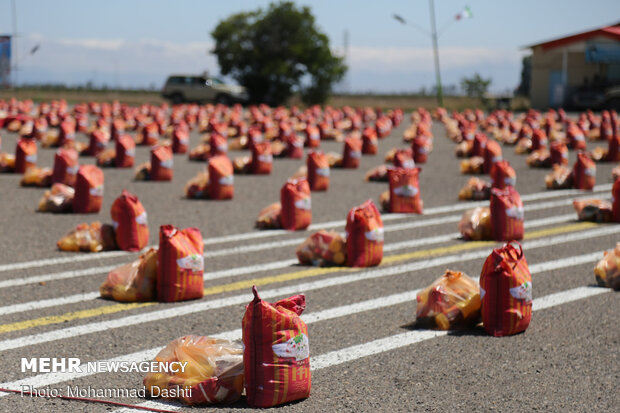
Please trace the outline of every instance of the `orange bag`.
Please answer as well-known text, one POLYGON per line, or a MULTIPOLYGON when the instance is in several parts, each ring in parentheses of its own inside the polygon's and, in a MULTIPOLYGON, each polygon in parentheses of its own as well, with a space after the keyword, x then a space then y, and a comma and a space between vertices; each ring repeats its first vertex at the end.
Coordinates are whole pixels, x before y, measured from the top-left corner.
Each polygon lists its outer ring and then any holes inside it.
POLYGON ((159 136, 159 125, 155 122, 151 122, 138 131, 137 138, 137 145, 143 145, 152 146, 157 144, 159 136))
POLYGON ((612 222, 620 222, 620 178, 616 178, 613 185, 612 190, 612 222))
POLYGON ((78 213, 96 213, 100 211, 103 202, 104 182, 104 175, 101 169, 93 165, 83 165, 79 167, 75 185, 75 196, 73 202, 73 212, 78 213))
POLYGON ((173 153, 183 154, 188 151, 189 139, 189 129, 186 124, 182 124, 174 127, 172 138, 172 149, 173 153))
POLYGON ((519 251, 511 244, 507 244, 503 247, 494 249, 484 263, 480 278, 481 315, 484 327, 488 334, 498 337, 516 334, 525 330, 529 326, 532 310, 532 280, 528 265, 521 246, 517 241, 519 251))
POLYGON ((577 153, 577 160, 573 168, 573 184, 575 189, 592 190, 595 184, 596 178, 596 166, 593 160, 584 153, 577 153))
POLYGON ((160 229, 160 235, 158 259, 157 290, 159 302, 173 302, 201 298, 204 292, 203 279, 204 259, 203 254, 204 247, 202 235, 197 228, 189 228, 180 230, 171 225, 162 225, 160 229))
POLYGON ((271 146, 270 142, 260 142, 252 145, 252 149, 251 170, 253 174, 270 174, 272 170, 273 162, 273 158, 271 146))
POLYGON ((568 149, 565 143, 555 141, 551 143, 550 148, 550 155, 551 165, 568 165, 569 161, 568 156, 568 149))
POLYGON ((171 181, 173 178, 173 154, 171 148, 168 146, 155 146, 151 148, 151 158, 150 181, 171 181))
POLYGON ((31 139, 19 138, 17 142, 16 150, 15 155, 15 163, 14 172, 16 173, 23 174, 28 168, 32 166, 36 166, 37 158, 37 148, 36 141, 31 139))
POLYGON ((411 169, 415 168, 415 162, 413 158, 413 153, 412 149, 408 148, 409 149, 397 149, 394 153, 393 159, 393 163, 396 168, 402 168, 411 169))
POLYGON ((606 160, 608 162, 616 162, 620 161, 620 135, 616 130, 616 133, 612 133, 609 139, 608 144, 608 150, 606 160))
POLYGON ((373 155, 377 153, 378 149, 378 139, 377 134, 375 129, 371 127, 366 127, 362 134, 362 154, 366 154, 373 155))
POLYGON ((59 148, 55 154, 53 171, 52 176, 52 184, 57 183, 61 183, 73 187, 75 184, 77 173, 79 168, 78 161, 78 152, 74 149, 59 148))
POLYGON ((347 264, 351 267, 365 267, 374 266, 380 264, 383 256, 383 248, 384 232, 383 225, 380 214, 372 200, 369 200, 361 205, 353 208, 348 213, 346 222, 347 244, 347 264))
POLYGON ((492 187, 490 200, 491 218, 491 223, 493 239, 497 241, 504 241, 521 240, 524 235, 524 208, 519 194, 512 186, 508 186, 501 190, 492 187))
POLYGON ((571 123, 567 129, 567 139, 568 143, 567 145, 570 149, 577 150, 586 150, 587 145, 583 131, 575 124, 571 123))
POLYGON ((306 137, 305 142, 305 146, 311 148, 315 148, 320 146, 320 134, 319 130, 315 125, 309 124, 305 129, 305 135, 306 137))
POLYGON ((115 231, 116 243, 121 250, 130 251, 138 251, 147 246, 149 238, 149 232, 147 214, 143 206, 137 197, 124 189, 121 195, 115 200, 111 207, 111 217, 115 231))
POLYGON ((428 137, 424 135, 417 135, 412 141, 413 160, 417 164, 421 164, 426 163, 428 156, 432 149, 432 140, 428 137))
POLYGON ((471 156, 477 156, 484 157, 486 145, 488 141, 488 137, 484 134, 480 133, 476 133, 472 142, 472 149, 471 156))
POLYGON ((393 213, 416 213, 421 214, 423 210, 423 201, 421 200, 419 188, 419 178, 420 168, 415 168, 411 169, 405 168, 395 168, 388 170, 389 188, 389 211, 393 213))
POLYGON ((115 156, 115 166, 118 168, 128 168, 133 167, 135 158, 135 142, 131 136, 126 134, 122 134, 118 139, 115 144, 116 151, 115 156))
POLYGON ((234 195, 234 177, 232 161, 225 155, 212 156, 208 161, 208 171, 209 179, 208 188, 208 195, 210 199, 219 200, 233 199, 234 195))
POLYGON ((498 162, 494 163, 490 171, 490 175, 492 183, 493 188, 503 189, 508 186, 516 187, 516 173, 508 161, 503 160, 498 162))
POLYGON ((345 140, 342 161, 342 167, 347 168, 354 169, 359 167, 362 151, 362 142, 360 139, 353 137, 347 137, 345 140))
POLYGON ((57 145, 61 147, 68 143, 75 141, 75 124, 73 121, 65 120, 60 125, 59 134, 58 138, 57 145))
POLYGON ((254 299, 247 305, 242 324, 242 332, 244 348, 243 360, 244 364, 245 387, 248 404, 253 407, 269 407, 308 397, 311 389, 311 374, 309 360, 309 346, 307 326, 300 317, 305 308, 305 295, 296 295, 273 304, 263 301, 259 296, 255 285, 253 289, 254 299))
POLYGON ((298 230, 307 228, 311 223, 312 214, 311 211, 311 200, 309 184, 307 180, 302 178, 298 180, 288 180, 281 189, 281 209, 280 221, 282 229, 291 230, 298 230))
POLYGON ((287 157, 295 159, 299 159, 303 158, 304 153, 303 151, 304 143, 301 137, 295 134, 292 134, 287 138, 286 143, 286 148, 285 152, 287 157))
POLYGON ((89 141, 89 145, 84 153, 89 156, 97 156, 101 152, 106 149, 109 140, 105 133, 101 129, 96 129, 90 133, 89 141))
POLYGON ((307 178, 309 185, 311 191, 324 191, 328 190, 330 181, 330 169, 327 157, 322 151, 310 151, 307 156, 307 178))
POLYGON ((487 174, 490 173, 493 164, 502 160, 502 151, 500 146, 498 142, 492 139, 488 140, 486 145, 484 154, 483 173, 487 174))
POLYGON ((535 129, 533 132, 531 140, 532 141, 531 150, 533 151, 538 150, 542 148, 546 148, 547 146, 548 140, 546 135, 544 131, 540 129, 535 129))
POLYGON ((209 156, 226 155, 228 152, 228 142, 226 138, 221 135, 216 133, 212 133, 209 140, 209 144, 210 148, 209 151, 209 156))
POLYGON ((108 273, 106 280, 101 285, 99 289, 102 298, 110 299, 122 302, 137 302, 152 301, 156 300, 157 263, 158 259, 158 255, 157 250, 151 248, 144 254, 140 256, 137 260, 114 269, 108 273))

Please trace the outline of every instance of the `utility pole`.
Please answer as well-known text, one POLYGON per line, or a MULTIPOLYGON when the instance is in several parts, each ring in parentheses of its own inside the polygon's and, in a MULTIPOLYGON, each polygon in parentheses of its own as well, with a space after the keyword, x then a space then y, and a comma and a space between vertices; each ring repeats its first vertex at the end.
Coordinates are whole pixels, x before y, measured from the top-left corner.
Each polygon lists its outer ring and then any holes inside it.
POLYGON ((437 33, 436 28, 435 15, 434 4, 434 0, 429 0, 430 13, 431 23, 431 33, 433 46, 435 69, 436 74, 437 90, 437 98, 439 106, 443 108, 443 94, 441 81, 440 68, 438 49, 437 33))
POLYGON ((13 80, 14 78, 14 85, 13 83, 12 88, 18 91, 17 85, 18 81, 18 68, 17 64, 18 60, 18 56, 17 37, 18 37, 17 30, 17 26, 16 7, 15 0, 12 0, 11 3, 12 7, 13 29, 13 33, 11 49, 11 54, 14 55, 15 63, 13 68, 14 72, 13 80))

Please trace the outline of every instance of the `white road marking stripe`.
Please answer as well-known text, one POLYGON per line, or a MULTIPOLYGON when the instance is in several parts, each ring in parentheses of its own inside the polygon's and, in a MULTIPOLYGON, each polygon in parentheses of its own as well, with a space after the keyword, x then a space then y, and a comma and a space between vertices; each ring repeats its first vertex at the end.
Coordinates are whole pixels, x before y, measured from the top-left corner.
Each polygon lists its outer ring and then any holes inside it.
MULTIPOLYGON (((87 261, 97 259, 102 259, 113 258, 133 254, 123 251, 112 251, 85 255, 73 255, 69 257, 63 257, 51 258, 0 265, 0 272, 40 267, 45 266, 87 261)), ((612 185, 610 184, 596 185, 592 191, 570 190, 546 191, 522 196, 522 202, 568 196, 592 194, 600 192, 611 191, 612 185)), ((283 230, 271 230, 269 231, 259 231, 224 236, 205 239, 205 243, 210 245, 215 244, 229 242, 276 236, 291 233, 283 230)), ((460 203, 432 208, 427 209, 424 213, 425 216, 450 212, 462 211, 478 206, 484 206, 489 203, 486 201, 460 203)), ((345 225, 343 220, 312 224, 309 228, 310 231, 315 230, 332 228, 345 225)), ((411 214, 386 214, 381 218, 385 221, 393 220, 411 217, 411 214)))
POLYGON ((114 265, 110 266, 96 267, 86 269, 66 271, 50 274, 46 274, 35 276, 14 278, 6 280, 0 281, 0 289, 25 285, 42 282, 53 281, 98 274, 104 274, 120 266, 118 265, 114 265))
MULTIPOLYGON (((250 293, 244 293, 239 295, 188 304, 169 309, 151 311, 115 319, 96 322, 0 341, 0 352, 89 334, 119 328, 183 316, 198 312, 238 305, 249 302, 252 298, 250 293)), ((284 296, 300 291, 310 291, 338 285, 342 285, 369 279, 375 279, 434 267, 462 261, 485 258, 489 255, 488 250, 463 253, 384 268, 369 270, 337 277, 332 277, 309 282, 262 291, 260 295, 264 298, 284 296)), ((620 225, 601 228, 528 241, 523 244, 524 250, 539 248, 613 234, 620 232, 620 225)))

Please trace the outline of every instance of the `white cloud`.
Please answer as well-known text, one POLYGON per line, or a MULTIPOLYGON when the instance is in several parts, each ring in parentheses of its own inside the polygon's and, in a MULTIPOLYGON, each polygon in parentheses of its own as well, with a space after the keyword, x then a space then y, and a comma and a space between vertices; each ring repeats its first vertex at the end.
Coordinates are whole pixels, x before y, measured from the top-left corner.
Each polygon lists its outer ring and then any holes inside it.
POLYGON ((71 47, 77 47, 95 50, 117 51, 121 49, 125 45, 125 41, 121 39, 90 39, 80 38, 78 39, 68 38, 57 39, 58 44, 71 47))

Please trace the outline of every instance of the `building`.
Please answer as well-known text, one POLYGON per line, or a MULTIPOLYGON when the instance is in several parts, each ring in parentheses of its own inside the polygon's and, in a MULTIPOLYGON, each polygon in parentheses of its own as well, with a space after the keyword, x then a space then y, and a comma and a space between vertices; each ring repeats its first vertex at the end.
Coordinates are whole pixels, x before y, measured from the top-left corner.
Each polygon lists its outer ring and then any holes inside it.
POLYGON ((531 104, 533 108, 544 109, 549 107, 572 106, 583 106, 583 102, 587 100, 588 106, 597 106, 603 103, 598 101, 605 98, 605 91, 610 87, 620 84, 620 23, 532 45, 525 47, 532 50, 530 94, 531 104))

